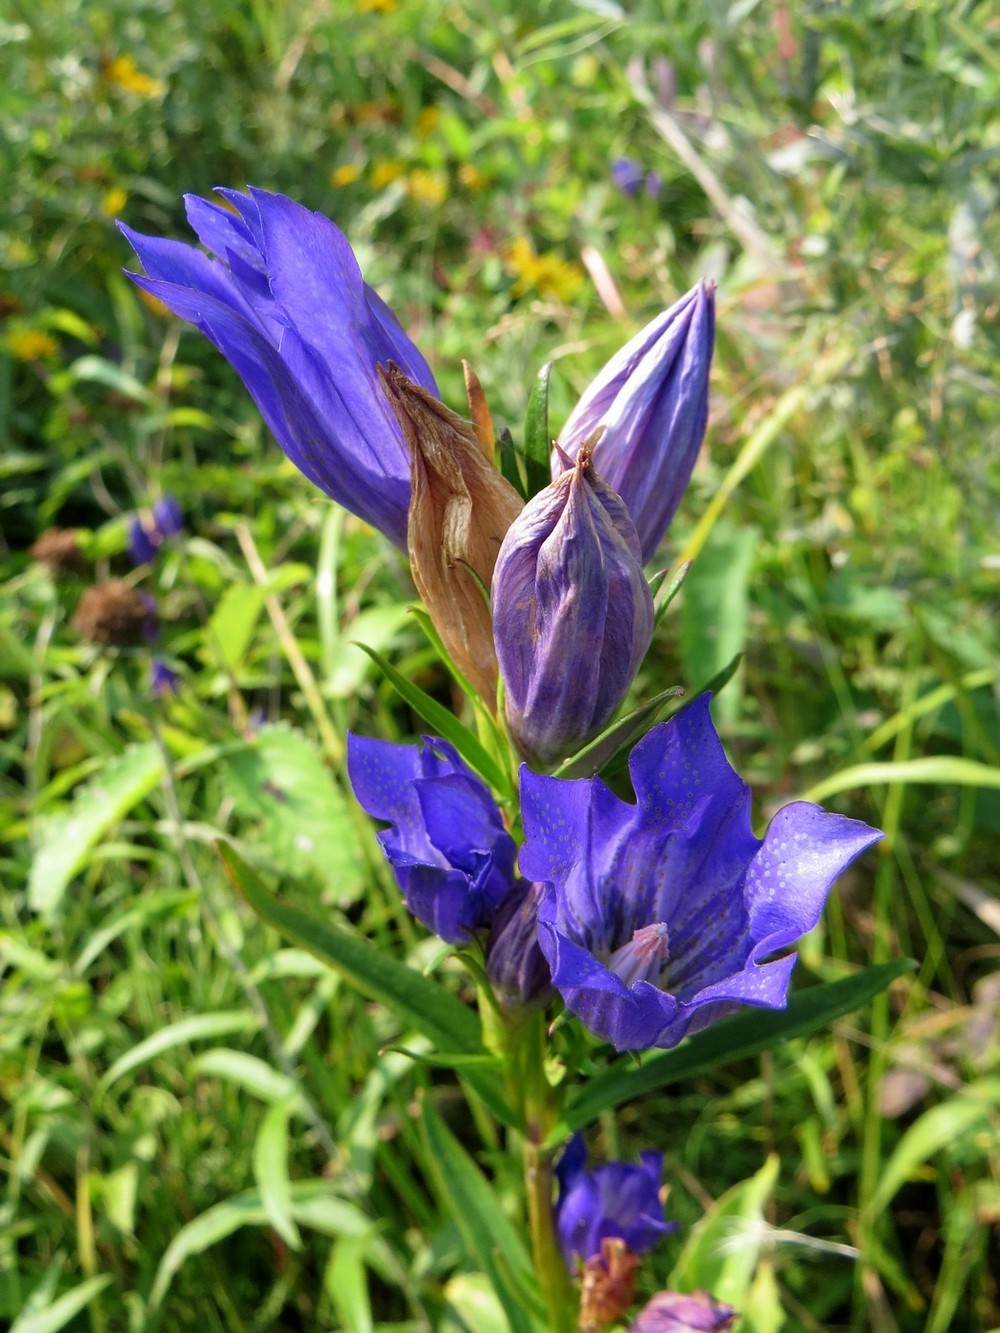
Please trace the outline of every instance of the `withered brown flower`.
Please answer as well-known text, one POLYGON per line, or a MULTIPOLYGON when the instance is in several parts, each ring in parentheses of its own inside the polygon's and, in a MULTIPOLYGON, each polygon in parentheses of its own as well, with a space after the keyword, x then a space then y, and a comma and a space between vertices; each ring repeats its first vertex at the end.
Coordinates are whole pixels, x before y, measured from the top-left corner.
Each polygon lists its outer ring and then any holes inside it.
POLYGON ((34 560, 44 565, 53 576, 82 575, 86 570, 86 561, 75 532, 71 530, 50 529, 42 532, 30 549, 30 554, 34 560))
POLYGON ((135 647, 151 641, 156 636, 156 618, 155 605, 151 597, 120 579, 112 579, 86 588, 82 594, 71 624, 85 640, 102 647, 135 647))

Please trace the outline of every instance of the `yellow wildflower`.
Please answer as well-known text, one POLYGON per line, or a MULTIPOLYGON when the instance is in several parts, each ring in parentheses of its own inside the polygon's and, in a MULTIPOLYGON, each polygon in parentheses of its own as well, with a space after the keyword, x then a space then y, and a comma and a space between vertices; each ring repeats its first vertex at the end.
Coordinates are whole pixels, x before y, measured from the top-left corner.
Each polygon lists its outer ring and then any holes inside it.
POLYGON ((415 125, 415 130, 418 137, 427 138, 434 132, 441 120, 441 112, 439 106, 431 105, 423 108, 418 114, 415 125))
POLYGON ((509 271, 515 275, 516 280, 512 288, 513 295, 517 297, 532 291, 566 302, 572 301, 579 293, 584 283, 584 274, 578 265, 561 258, 552 251, 539 255, 528 237, 518 237, 504 249, 503 256, 509 271))
POLYGON ((418 168, 409 173, 407 180, 407 193, 415 202, 432 206, 440 204, 446 199, 448 192, 447 178, 442 173, 418 168))
POLYGON ((153 294, 142 289, 137 289, 137 295, 144 306, 155 316, 165 318, 170 316, 171 312, 164 302, 159 298, 153 294))
POLYGON ((28 362, 52 356, 58 351, 58 343, 54 337, 45 331, 27 328, 12 328, 5 333, 3 340, 4 346, 10 355, 20 361, 28 362))
POLYGON ((394 12, 398 6, 398 0, 358 0, 357 5, 358 11, 363 14, 371 13, 390 14, 394 12))
POLYGON ((342 187, 352 184, 358 180, 362 174, 360 166, 354 163, 344 163, 334 169, 330 174, 330 183, 335 187, 342 187))
POLYGON ((101 211, 105 217, 115 218, 122 212, 128 200, 128 193, 122 187, 113 187, 105 193, 101 203, 101 211))
POLYGON ((472 163, 466 163, 459 167, 457 174, 458 183, 464 188, 471 191, 478 191, 484 189, 487 184, 487 176, 472 163))
POLYGON ((162 80, 156 79, 142 72, 131 55, 115 57, 105 66, 104 73, 107 82, 122 90, 148 100, 162 96, 166 90, 166 85, 162 80))

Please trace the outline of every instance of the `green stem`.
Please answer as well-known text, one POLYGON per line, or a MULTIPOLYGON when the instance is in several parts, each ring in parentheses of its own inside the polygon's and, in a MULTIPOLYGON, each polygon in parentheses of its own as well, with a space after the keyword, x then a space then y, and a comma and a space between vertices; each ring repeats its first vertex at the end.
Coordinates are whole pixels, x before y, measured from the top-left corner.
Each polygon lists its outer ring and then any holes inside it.
POLYGON ((552 1153, 543 1147, 557 1118, 555 1092, 545 1073, 545 1023, 543 1014, 537 1014, 511 1033, 508 1048, 512 1091, 520 1103, 524 1119, 524 1178, 534 1262, 548 1316, 550 1333, 572 1333, 575 1326, 573 1314, 577 1301, 556 1236, 552 1198, 553 1192, 552 1153))

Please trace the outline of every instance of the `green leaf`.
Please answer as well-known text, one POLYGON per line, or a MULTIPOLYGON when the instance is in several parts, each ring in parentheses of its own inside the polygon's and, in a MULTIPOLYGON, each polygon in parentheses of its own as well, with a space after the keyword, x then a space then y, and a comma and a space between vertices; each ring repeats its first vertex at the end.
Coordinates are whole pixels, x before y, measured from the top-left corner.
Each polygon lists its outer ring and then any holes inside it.
POLYGON ((493 1190, 472 1159, 433 1109, 430 1099, 424 1097, 422 1123, 426 1146, 426 1163, 441 1205, 451 1216, 471 1257, 479 1269, 486 1274, 503 1306, 512 1333, 535 1333, 538 1326, 528 1313, 527 1304, 537 1308, 538 1298, 530 1260, 520 1237, 506 1217, 493 1190))
POLYGON ((687 1291, 706 1290, 718 1299, 744 1312, 762 1246, 766 1238, 765 1213, 778 1179, 780 1159, 773 1153, 754 1176, 733 1187, 714 1203, 708 1212, 693 1228, 669 1280, 669 1288, 687 1291))
POLYGON ((90 1278, 64 1294, 46 1308, 33 1312, 26 1317, 17 1318, 9 1333, 53 1333, 62 1328, 92 1301, 111 1281, 111 1276, 103 1275, 90 1278))
POLYGON ((684 693, 683 687, 676 686, 667 689, 608 727, 582 749, 562 762, 554 771, 553 776, 563 779, 591 777, 611 763, 621 752, 629 750, 658 721, 667 704, 684 693))
POLYGON ((399 673, 382 655, 364 644, 357 645, 374 660, 406 703, 432 728, 434 734, 450 742, 475 771, 503 798, 510 796, 510 782, 497 763, 480 742, 456 717, 453 713, 399 673))
POLYGON ((497 441, 497 460, 502 475, 525 501, 530 498, 527 491, 519 454, 509 429, 505 426, 500 432, 497 441))
POLYGON ((288 1174, 289 1120, 298 1099, 293 1096, 274 1102, 268 1109, 259 1128, 253 1149, 253 1163, 254 1177, 260 1193, 261 1202, 273 1228, 289 1247, 296 1250, 302 1247, 301 1237, 293 1217, 291 1198, 291 1185, 288 1174))
POLYGON ((552 440, 549 433, 548 410, 549 391, 552 363, 546 363, 538 373, 530 394, 524 426, 524 458, 527 495, 531 498, 552 481, 551 461, 552 440))
POLYGON ((202 657, 210 664, 223 671, 234 672, 241 668, 262 611, 267 593, 266 589, 256 584, 232 584, 223 594, 205 630, 202 657))
POLYGON ((960 756, 929 756, 889 763, 870 763, 858 765, 842 770, 817 784, 804 795, 803 799, 821 803, 831 796, 852 788, 913 783, 923 784, 956 785, 1000 789, 1000 768, 960 756))
POLYGON ((569 1102, 563 1122, 551 1134, 547 1145, 555 1147, 563 1138, 591 1123, 603 1112, 664 1087, 701 1076, 722 1065, 757 1055, 793 1038, 807 1036, 866 1003, 915 966, 912 960, 904 959, 872 966, 855 975, 793 994, 785 1010, 746 1009, 704 1031, 674 1049, 646 1056, 638 1066, 631 1055, 616 1060, 593 1079, 569 1102))
MULTIPOLYGON (((256 1191, 247 1191, 212 1207, 181 1229, 168 1246, 159 1265, 149 1299, 151 1312, 159 1308, 176 1273, 189 1257, 199 1254, 244 1227, 270 1225, 270 1220, 260 1196, 256 1191)), ((374 1225, 357 1207, 337 1197, 329 1182, 312 1180, 294 1183, 290 1188, 290 1210, 296 1223, 330 1236, 362 1236, 374 1225)))
POLYGON ((902 1185, 912 1178, 922 1165, 953 1144, 962 1143, 964 1152, 968 1152, 974 1140, 974 1132, 979 1123, 988 1129, 992 1125, 1000 1098, 1000 1078, 985 1078, 966 1086, 961 1092, 927 1111, 906 1130, 885 1166, 870 1202, 868 1211, 871 1222, 882 1212, 902 1185))
POLYGON ((188 1074, 193 1077, 214 1077, 223 1079, 268 1103, 299 1099, 299 1092, 294 1081, 262 1059, 249 1053, 224 1047, 216 1047, 197 1056, 188 1065, 188 1074))
MULTIPOLYGON (((680 648, 686 678, 697 683, 699 689, 745 649, 750 571, 759 534, 755 528, 736 528, 723 519, 715 528, 705 548, 686 576, 680 620, 680 648)), ((716 704, 721 720, 731 722, 739 712, 740 692, 733 690, 716 704)))
POLYGON ((652 576, 649 581, 650 591, 654 599, 654 623, 658 624, 660 620, 674 600, 681 589, 693 564, 692 560, 683 560, 671 569, 662 571, 652 576))
POLYGON ((105 1090, 125 1074, 177 1046, 207 1038, 213 1038, 255 1030, 259 1025, 259 1019, 245 1011, 220 1011, 214 1013, 193 1015, 162 1028, 127 1052, 110 1066, 101 1080, 101 1085, 105 1090))
MULTIPOLYGON (((477 1016, 437 983, 399 962, 364 939, 327 922, 317 921, 299 910, 274 898, 254 871, 242 862, 230 846, 220 842, 215 845, 234 886, 261 918, 291 941, 322 959, 362 993, 390 1008, 408 1026, 427 1035, 443 1054, 485 1055, 477 1016)), ((491 1070, 477 1067, 462 1071, 465 1080, 506 1124, 516 1123, 491 1070)))
POLYGON ((127 748, 122 754, 108 761, 102 770, 74 795, 71 808, 39 821, 36 852, 29 876, 28 902, 31 909, 50 918, 55 912, 70 881, 86 864, 89 854, 104 833, 158 786, 164 774, 163 756, 155 741, 127 748))
POLYGON ((345 797, 312 741, 302 734, 282 725, 262 728, 248 745, 227 755, 224 762, 224 783, 239 813, 255 821, 260 845, 268 859, 294 877, 317 877, 333 900, 342 906, 356 901, 366 890, 366 877, 355 847, 356 831, 345 797))

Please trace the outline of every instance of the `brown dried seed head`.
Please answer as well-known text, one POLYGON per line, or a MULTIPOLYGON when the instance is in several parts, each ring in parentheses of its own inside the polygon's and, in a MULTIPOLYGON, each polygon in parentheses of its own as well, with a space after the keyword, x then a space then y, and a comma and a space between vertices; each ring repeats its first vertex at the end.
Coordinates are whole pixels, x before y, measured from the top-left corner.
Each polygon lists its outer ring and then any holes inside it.
POLYGON ((601 1253, 588 1260, 584 1267, 581 1292, 579 1326, 580 1333, 599 1333, 599 1330, 621 1319, 635 1300, 636 1275, 641 1260, 623 1239, 610 1237, 601 1242, 601 1253))
POLYGON ((379 368, 380 382, 401 427, 411 455, 411 496, 408 520, 408 544, 414 580, 446 648, 455 663, 492 708, 495 702, 498 669, 493 641, 491 617, 481 586, 489 587, 501 543, 511 523, 524 506, 520 496, 484 456, 475 429, 426 390, 410 381, 397 367, 379 368))
POLYGON ((51 529, 42 533, 31 547, 29 552, 33 559, 42 564, 55 576, 80 575, 86 573, 86 560, 80 547, 76 533, 71 530, 51 529))
POLYGON ((149 597, 122 580, 114 579, 84 589, 72 621, 73 626, 84 640, 103 647, 133 647, 148 642, 155 633, 155 610, 149 597))

